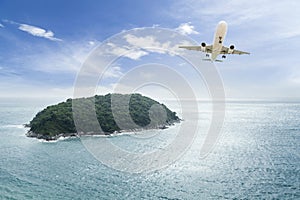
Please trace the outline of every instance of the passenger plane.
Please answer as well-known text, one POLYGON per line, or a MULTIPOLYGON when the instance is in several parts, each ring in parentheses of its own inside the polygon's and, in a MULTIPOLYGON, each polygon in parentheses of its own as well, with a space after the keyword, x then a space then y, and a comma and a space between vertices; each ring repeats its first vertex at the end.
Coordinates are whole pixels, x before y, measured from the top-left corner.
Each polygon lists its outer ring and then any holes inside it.
POLYGON ((217 26, 216 31, 214 36, 214 40, 212 45, 205 45, 207 44, 203 42, 202 41, 201 46, 179 46, 179 48, 184 48, 190 50, 201 51, 206 53, 206 57, 209 57, 209 54, 211 54, 211 57, 207 59, 202 59, 205 60, 222 62, 222 60, 217 60, 217 56, 223 53, 222 58, 226 58, 226 54, 240 54, 238 55, 245 54, 249 54, 251 53, 240 51, 235 49, 234 45, 230 45, 229 47, 222 46, 227 32, 227 23, 224 21, 220 21, 217 26))

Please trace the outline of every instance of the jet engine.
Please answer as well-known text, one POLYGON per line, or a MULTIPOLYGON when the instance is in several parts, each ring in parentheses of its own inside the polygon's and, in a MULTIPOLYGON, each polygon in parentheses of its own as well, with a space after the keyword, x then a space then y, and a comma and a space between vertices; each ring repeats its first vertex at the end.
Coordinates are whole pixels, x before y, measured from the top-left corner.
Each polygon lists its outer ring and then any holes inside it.
POLYGON ((234 45, 230 45, 228 51, 229 54, 232 54, 234 50, 235 46, 234 48, 234 45))
POLYGON ((201 44, 201 51, 205 52, 206 48, 206 44, 207 43, 203 42, 201 44))

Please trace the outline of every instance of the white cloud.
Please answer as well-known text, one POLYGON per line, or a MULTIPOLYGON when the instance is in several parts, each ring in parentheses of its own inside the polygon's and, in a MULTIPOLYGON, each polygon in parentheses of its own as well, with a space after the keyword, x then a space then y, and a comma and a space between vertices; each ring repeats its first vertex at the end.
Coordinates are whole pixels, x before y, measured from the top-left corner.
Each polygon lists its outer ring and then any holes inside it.
POLYGON ((148 55, 148 53, 144 51, 138 50, 136 50, 131 52, 127 54, 126 53, 126 57, 130 58, 134 60, 138 60, 139 58, 143 56, 148 55))
POLYGON ((122 56, 135 60, 137 60, 143 56, 144 56, 149 54, 147 52, 142 50, 138 48, 130 48, 126 46, 124 46, 120 47, 115 44, 111 43, 107 43, 108 47, 109 45, 109 50, 108 48, 107 52, 117 56, 122 56))
POLYGON ((88 43, 90 46, 94 46, 96 43, 96 41, 90 40, 92 41, 88 41, 88 43))
POLYGON ((160 25, 158 24, 154 24, 153 23, 152 28, 160 27, 160 25))
POLYGON ((124 36, 124 37, 129 44, 136 47, 140 48, 155 47, 159 47, 161 46, 159 42, 158 42, 154 36, 152 36, 138 37, 132 34, 128 34, 124 36))
POLYGON ((293 84, 300 85, 300 77, 298 76, 299 77, 295 76, 291 76, 289 80, 289 82, 293 84))
POLYGON ((4 28, 4 25, 0 23, 0 27, 3 28, 4 28))
POLYGON ((296 67, 292 69, 291 69, 287 77, 287 83, 295 86, 300 86, 300 74, 297 69, 296 67))
MULTIPOLYGON (((136 33, 130 33, 126 34, 122 37, 126 41, 122 40, 120 44, 109 42, 105 44, 107 45, 106 52, 116 56, 121 56, 129 58, 133 60, 138 60, 142 57, 151 53, 168 54, 172 56, 184 51, 177 46, 181 45, 192 45, 189 41, 184 40, 181 38, 180 40, 176 39, 170 35, 166 36, 164 32, 161 36, 159 31, 151 33, 152 29, 145 35, 141 36, 134 35, 136 33)), ((140 28, 138 30, 143 30, 146 28, 140 28)))
POLYGON ((38 71, 46 73, 64 73, 73 74, 79 71, 82 64, 87 58, 87 57, 93 49, 94 47, 89 45, 87 40, 74 43, 66 43, 56 48, 51 48, 47 45, 43 46, 44 45, 33 46, 33 48, 29 49, 21 56, 18 54, 9 58, 8 58, 13 65, 17 66, 19 62, 26 66, 31 70, 38 71))
POLYGON ((161 42, 153 35, 144 36, 139 37, 132 34, 128 34, 124 36, 124 37, 129 44, 131 46, 134 48, 138 48, 148 50, 146 51, 157 53, 164 54, 168 53, 172 55, 173 55, 172 52, 180 51, 179 47, 178 49, 179 42, 175 45, 171 45, 172 42, 171 41, 161 42))
POLYGON ((205 20, 206 22, 210 22, 224 18, 228 19, 228 21, 233 21, 231 20, 237 21, 241 23, 249 20, 250 19, 255 19, 261 17, 262 15, 271 13, 273 10, 274 2, 270 0, 255 0, 251 1, 247 0, 233 0, 229 1, 223 0, 212 0, 208 2, 199 0, 183 0, 175 2, 173 6, 170 13, 173 17, 178 18, 186 19, 188 14, 190 19, 196 18, 201 21, 205 20), (265 4, 269 6, 257 6, 265 4))
POLYGON ((187 18, 198 25, 198 23, 206 29, 209 28, 214 27, 218 21, 223 20, 227 21, 232 32, 232 28, 243 30, 249 30, 249 33, 259 33, 259 37, 255 36, 257 38, 264 40, 278 39, 299 36, 300 30, 300 23, 299 19, 300 15, 298 11, 300 5, 299 1, 289 1, 255 0, 250 1, 248 0, 230 0, 232 1, 218 0, 207 1, 201 0, 180 0, 174 3, 169 13, 169 15, 177 19, 183 20, 187 18), (197 22, 192 20, 197 19, 197 22), (269 37, 271 33, 272 37, 269 37))
POLYGON ((192 22, 187 22, 189 23, 183 23, 179 25, 180 26, 175 29, 175 30, 184 35, 197 34, 198 34, 200 33, 194 30, 196 28, 190 23, 192 22))
POLYGON ((62 41, 61 39, 54 37, 54 33, 52 31, 43 29, 39 27, 34 26, 26 24, 19 24, 19 30, 21 30, 30 34, 34 36, 41 37, 54 41, 62 41))
POLYGON ((121 68, 118 66, 113 66, 115 67, 111 67, 107 70, 105 72, 103 75, 103 78, 118 78, 122 76, 123 74, 121 68))

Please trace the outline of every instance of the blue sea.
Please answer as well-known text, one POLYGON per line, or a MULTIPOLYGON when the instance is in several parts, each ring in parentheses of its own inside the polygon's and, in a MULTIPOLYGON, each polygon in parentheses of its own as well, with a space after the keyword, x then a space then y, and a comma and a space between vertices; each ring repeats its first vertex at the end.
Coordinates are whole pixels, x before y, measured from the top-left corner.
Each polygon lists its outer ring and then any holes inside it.
MULTIPOLYGON (((25 136, 27 129, 21 125, 29 122, 35 115, 47 105, 57 103, 53 100, 26 100, 0 99, 0 199, 161 199, 300 199, 300 103, 294 102, 227 102, 225 119, 220 137, 210 154, 204 158, 200 156, 200 150, 210 117, 209 103, 202 102, 199 108, 199 126, 197 135, 193 143, 185 153, 173 163, 161 169, 143 173, 132 173, 124 171, 120 171, 105 165, 95 158, 85 147, 79 138, 72 138, 60 140, 56 142, 46 142, 25 136)), ((140 136, 150 134, 147 145, 133 142, 136 138, 129 134, 111 137, 110 140, 116 144, 130 147, 136 151, 142 151, 157 143, 161 144, 164 139, 168 142, 168 138, 181 126, 177 125, 164 130, 149 130, 139 133, 140 136)), ((101 141, 107 139, 102 137, 93 137, 92 139, 101 141)), ((187 121, 195 119, 184 119, 187 121)))

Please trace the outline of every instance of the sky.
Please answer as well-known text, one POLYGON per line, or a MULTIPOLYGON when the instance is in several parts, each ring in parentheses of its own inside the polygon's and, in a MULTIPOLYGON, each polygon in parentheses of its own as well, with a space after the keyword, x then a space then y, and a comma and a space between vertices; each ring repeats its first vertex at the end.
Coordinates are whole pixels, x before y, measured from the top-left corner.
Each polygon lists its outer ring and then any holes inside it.
MULTIPOLYGON (((250 52, 250 55, 230 55, 221 63, 215 63, 223 82, 226 98, 233 99, 300 100, 300 68, 299 63, 300 29, 300 2, 295 0, 284 1, 264 0, 212 0, 208 1, 200 0, 183 0, 173 1, 143 0, 121 1, 117 0, 105 1, 87 0, 83 1, 59 0, 48 1, 30 0, 26 1, 8 0, 0 0, 0 97, 56 97, 67 98, 72 97, 75 83, 83 64, 91 53, 101 44, 117 34, 134 29, 141 29, 147 27, 157 27, 171 30, 190 38, 200 44, 201 42, 212 43, 214 31, 218 22, 224 19, 228 24, 228 31, 224 45, 234 44, 237 49, 250 52)), ((169 65, 179 70, 194 85, 191 68, 184 68, 173 56, 163 52, 137 50, 121 59, 106 73, 104 82, 98 89, 98 93, 105 93, 110 91, 116 81, 129 71, 131 66, 145 64, 160 60, 164 64, 169 65)), ((149 32, 149 36, 125 35, 125 40, 129 43, 149 44, 162 45, 159 41, 154 41, 149 32)), ((115 48, 111 53, 115 53, 119 49, 115 48)), ((199 51, 199 58, 203 56, 199 51)), ((192 87, 197 90, 197 85, 192 87)))

